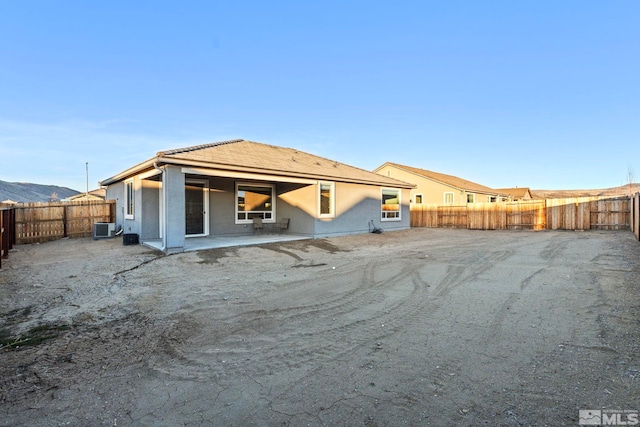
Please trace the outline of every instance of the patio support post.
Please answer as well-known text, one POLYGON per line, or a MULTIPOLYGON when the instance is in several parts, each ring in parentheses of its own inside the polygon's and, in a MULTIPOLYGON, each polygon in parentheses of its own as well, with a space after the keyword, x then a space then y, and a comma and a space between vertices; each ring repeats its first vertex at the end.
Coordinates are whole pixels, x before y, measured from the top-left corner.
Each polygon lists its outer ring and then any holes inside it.
POLYGON ((166 253, 181 252, 184 250, 186 227, 185 200, 185 176, 179 167, 167 165, 163 176, 164 227, 163 244, 166 253))

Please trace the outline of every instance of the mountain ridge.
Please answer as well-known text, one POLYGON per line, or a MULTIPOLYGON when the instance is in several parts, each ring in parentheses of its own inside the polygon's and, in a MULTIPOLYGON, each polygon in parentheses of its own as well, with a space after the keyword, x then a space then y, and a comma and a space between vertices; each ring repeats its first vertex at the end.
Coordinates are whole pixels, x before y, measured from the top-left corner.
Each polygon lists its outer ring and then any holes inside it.
POLYGON ((47 185, 19 182, 9 182, 0 180, 0 202, 7 200, 11 200, 20 203, 47 202, 54 198, 54 194, 59 199, 63 199, 81 193, 77 191, 66 187, 51 185, 47 185))
POLYGON ((627 184, 616 187, 601 189, 571 190, 546 190, 542 189, 536 190, 530 190, 534 199, 563 198, 581 197, 600 196, 610 197, 623 196, 628 196, 640 192, 640 183, 635 183, 631 184, 627 184))

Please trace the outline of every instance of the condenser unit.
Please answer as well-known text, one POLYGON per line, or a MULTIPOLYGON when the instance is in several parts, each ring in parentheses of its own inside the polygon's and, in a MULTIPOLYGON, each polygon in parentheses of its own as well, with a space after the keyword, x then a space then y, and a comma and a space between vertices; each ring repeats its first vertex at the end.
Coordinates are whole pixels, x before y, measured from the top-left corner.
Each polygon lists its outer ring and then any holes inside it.
POLYGON ((115 236, 116 230, 115 223, 99 222, 94 223, 93 238, 98 239, 111 238, 115 236))

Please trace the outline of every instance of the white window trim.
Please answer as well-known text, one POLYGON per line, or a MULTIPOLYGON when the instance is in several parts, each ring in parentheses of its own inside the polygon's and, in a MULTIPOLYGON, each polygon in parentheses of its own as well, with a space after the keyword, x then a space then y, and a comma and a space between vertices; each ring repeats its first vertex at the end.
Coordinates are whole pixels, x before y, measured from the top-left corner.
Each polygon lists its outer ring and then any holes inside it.
POLYGON ((124 199, 125 203, 124 208, 124 218, 127 220, 133 220, 135 217, 135 183, 133 178, 124 181, 124 199), (129 193, 128 188, 131 184, 131 194, 129 193), (131 214, 128 210, 131 204, 131 214))
POLYGON ((317 196, 318 204, 318 218, 335 218, 335 201, 336 197, 335 190, 335 182, 319 181, 318 184, 318 192, 317 196), (330 185, 330 212, 327 214, 321 212, 322 207, 321 202, 321 189, 322 185, 330 185))
POLYGON ((381 222, 394 221, 401 221, 402 211, 402 193, 401 189, 395 188, 381 188, 379 200, 381 204, 380 206, 381 214, 380 218, 381 222), (397 191, 398 195, 398 202, 399 208, 397 217, 389 218, 385 218, 383 214, 382 205, 382 195, 385 190, 397 191))
POLYGON ((444 192, 443 195, 443 204, 446 205, 453 205, 455 201, 454 196, 454 192, 444 192), (451 201, 449 204, 447 201, 447 194, 451 194, 451 201))
POLYGON ((237 215, 241 212, 238 209, 238 187, 241 186, 266 187, 270 187, 271 189, 272 211, 271 209, 272 217, 269 219, 263 219, 264 223, 276 223, 276 200, 275 185, 267 183, 247 182, 236 182, 235 185, 234 200, 235 210, 234 208, 235 214, 234 218, 235 220, 235 224, 253 224, 253 219, 239 220, 237 215))

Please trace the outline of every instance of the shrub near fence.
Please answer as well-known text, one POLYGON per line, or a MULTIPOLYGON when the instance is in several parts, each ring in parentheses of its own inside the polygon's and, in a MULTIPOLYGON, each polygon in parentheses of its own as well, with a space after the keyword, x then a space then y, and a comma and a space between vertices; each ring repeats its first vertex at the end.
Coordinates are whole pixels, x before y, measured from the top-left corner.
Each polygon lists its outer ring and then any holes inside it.
POLYGON ((111 222, 115 215, 115 201, 86 201, 18 204, 14 209, 15 215, 16 244, 21 244, 42 242, 60 239, 66 237, 92 237, 94 222, 111 222))
POLYGON ((463 206, 415 205, 411 207, 411 227, 439 227, 490 230, 496 229, 571 230, 606 229, 617 230, 630 228, 630 198, 614 198, 582 197, 578 198, 538 200, 515 202, 474 203, 463 206))

